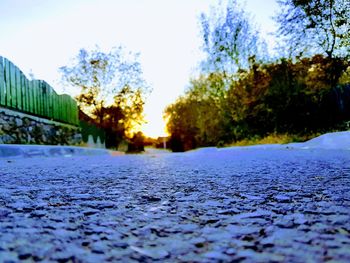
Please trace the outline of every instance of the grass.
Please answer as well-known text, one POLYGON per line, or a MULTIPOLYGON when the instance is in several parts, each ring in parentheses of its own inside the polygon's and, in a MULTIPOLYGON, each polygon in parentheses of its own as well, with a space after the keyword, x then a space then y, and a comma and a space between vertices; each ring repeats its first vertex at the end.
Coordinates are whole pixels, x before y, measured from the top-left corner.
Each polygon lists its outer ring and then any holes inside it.
POLYGON ((267 144, 285 144, 295 142, 303 142, 318 136, 322 134, 319 134, 319 133, 307 135, 303 135, 281 134, 276 134, 274 133, 264 137, 258 137, 258 136, 237 141, 225 146, 246 146, 250 145, 267 144))

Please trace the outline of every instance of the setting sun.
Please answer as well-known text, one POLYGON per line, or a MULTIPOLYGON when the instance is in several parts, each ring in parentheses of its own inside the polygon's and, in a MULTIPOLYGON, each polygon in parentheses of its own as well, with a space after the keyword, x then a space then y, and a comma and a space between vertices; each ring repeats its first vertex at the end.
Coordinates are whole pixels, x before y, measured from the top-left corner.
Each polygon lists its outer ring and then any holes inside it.
POLYGON ((167 132, 166 131, 166 124, 164 120, 160 118, 156 117, 158 116, 152 118, 152 115, 150 115, 148 119, 146 115, 146 122, 143 126, 142 124, 141 131, 148 137, 155 138, 168 136, 167 132))

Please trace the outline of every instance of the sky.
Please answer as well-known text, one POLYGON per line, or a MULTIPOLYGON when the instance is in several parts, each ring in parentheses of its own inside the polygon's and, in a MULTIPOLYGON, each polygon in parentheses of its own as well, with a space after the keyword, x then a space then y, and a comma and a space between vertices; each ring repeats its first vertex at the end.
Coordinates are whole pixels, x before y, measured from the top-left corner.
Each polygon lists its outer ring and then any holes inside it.
MULTIPOLYGON (((69 89, 63 87, 59 68, 69 64, 81 48, 92 49, 97 45, 104 51, 108 52, 112 47, 121 45, 133 52, 140 52, 140 59, 145 79, 152 89, 152 93, 148 95, 145 107, 145 116, 148 123, 143 126, 143 130, 146 135, 154 137, 165 135, 165 125, 162 115, 165 107, 176 100, 185 90, 191 77, 195 77, 198 73, 198 65, 203 56, 200 51, 201 43, 199 17, 202 12, 209 13, 210 7, 218 5, 219 0, 104 0, 0 0, 0 56, 6 57, 21 69, 28 76, 30 72, 38 79, 42 79, 49 83, 58 93, 70 93, 69 89)), ((276 27, 271 17, 278 8, 275 0, 238 0, 253 17, 270 47, 274 46, 274 40, 270 33, 274 31, 276 27)))

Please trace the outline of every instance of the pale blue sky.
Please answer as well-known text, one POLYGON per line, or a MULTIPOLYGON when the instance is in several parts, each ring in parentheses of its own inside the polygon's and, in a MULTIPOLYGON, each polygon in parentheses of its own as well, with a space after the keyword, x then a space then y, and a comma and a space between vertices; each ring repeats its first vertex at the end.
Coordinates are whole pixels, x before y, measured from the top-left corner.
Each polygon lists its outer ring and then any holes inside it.
MULTIPOLYGON (((100 46, 102 50, 109 51, 111 47, 121 45, 132 51, 142 53, 140 58, 144 72, 144 77, 153 88, 153 92, 147 100, 145 111, 149 123, 143 129, 149 135, 155 136, 162 134, 164 126, 162 115, 165 106, 174 101, 184 90, 191 76, 194 76, 201 56, 200 49, 201 41, 199 31, 198 17, 202 11, 208 12, 210 7, 220 2, 213 0, 0 0, 0 55, 6 57, 16 64, 27 75, 31 70, 36 78, 44 79, 59 92, 64 91, 59 83, 60 75, 58 71, 59 67, 69 64, 70 59, 75 56, 80 48, 92 48, 96 45, 100 46)), ((273 45, 273 38, 267 34, 275 30, 274 24, 271 17, 278 8, 274 0, 239 0, 255 18, 255 23, 260 27, 269 44, 273 45)))

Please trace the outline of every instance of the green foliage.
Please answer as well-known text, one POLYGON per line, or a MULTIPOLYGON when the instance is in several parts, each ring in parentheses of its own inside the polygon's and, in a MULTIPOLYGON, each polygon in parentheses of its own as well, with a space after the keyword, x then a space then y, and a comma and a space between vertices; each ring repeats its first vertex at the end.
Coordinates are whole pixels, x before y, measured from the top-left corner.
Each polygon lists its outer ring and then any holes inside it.
POLYGON ((251 58, 261 61, 265 60, 267 56, 266 44, 260 39, 259 34, 254 28, 250 22, 250 18, 238 4, 236 0, 229 0, 226 6, 213 7, 212 12, 209 16, 203 13, 200 18, 203 40, 203 50, 207 57, 202 63, 202 69, 206 72, 222 72, 228 74, 233 74, 239 69, 248 67, 251 58))
POLYGON ((116 144, 123 136, 132 137, 134 132, 136 132, 143 121, 143 117, 144 95, 149 91, 145 82, 142 77, 141 65, 138 61, 138 54, 126 53, 122 47, 113 48, 109 53, 102 52, 99 48, 89 51, 81 49, 71 66, 67 66, 60 68, 63 81, 72 87, 76 88, 80 91, 76 97, 80 109, 102 128, 106 129, 107 135, 107 145, 116 146, 116 144), (118 139, 112 137, 119 137, 118 139))
POLYGON ((225 129, 229 123, 227 112, 227 103, 226 96, 227 92, 225 86, 223 75, 219 73, 213 73, 206 76, 203 75, 196 80, 191 80, 191 85, 184 96, 179 98, 175 103, 167 107, 165 111, 165 117, 168 121, 167 129, 172 135, 171 143, 174 149, 178 151, 191 149, 200 146, 214 145, 223 140, 225 140, 227 135, 225 129))
POLYGON ((303 142, 311 139, 321 135, 320 133, 306 135, 284 134, 279 134, 273 133, 263 137, 258 136, 250 137, 228 144, 228 146, 245 146, 249 145, 268 144, 286 144, 294 142, 303 142))
POLYGON ((128 148, 127 152, 130 153, 139 153, 144 151, 144 144, 145 138, 142 132, 136 132, 130 139, 129 137, 128 144, 128 148))
POLYGON ((200 20, 202 28, 203 48, 206 58, 202 64, 202 73, 198 78, 191 81, 189 91, 166 109, 165 116, 168 121, 167 127, 170 134, 171 148, 177 152, 203 146, 229 144, 233 142, 253 143, 288 142, 307 138, 311 135, 340 129, 348 129, 350 121, 350 82, 349 78, 350 30, 350 2, 346 0, 279 0, 281 11, 278 17, 280 42, 285 44, 282 48, 290 50, 289 59, 282 58, 274 62, 266 62, 266 51, 258 33, 251 24, 249 17, 239 6, 236 0, 230 0, 222 10, 218 6, 210 15, 202 14, 200 20))
POLYGON ((279 24, 278 36, 281 36, 283 41, 291 52, 292 56, 297 56, 301 54, 310 56, 310 54, 320 53, 325 55, 330 58, 336 57, 349 58, 350 50, 350 4, 349 0, 279 0, 280 8, 280 12, 276 19, 279 24))
MULTIPOLYGON (((277 63, 255 65, 235 82, 233 82, 228 94, 228 99, 230 103, 233 119, 240 128, 241 134, 237 134, 237 138, 242 139, 248 134, 264 136, 272 132, 277 133, 286 133, 290 132, 298 134, 303 134, 314 132, 326 131, 338 125, 344 120, 345 116, 341 116, 342 109, 337 105, 345 95, 342 92, 339 86, 333 88, 329 80, 328 75, 330 59, 317 55, 312 58, 306 58, 294 63, 289 60, 282 60, 277 63)), ((331 64, 335 64, 334 60, 331 64)))
MULTIPOLYGON (((225 74, 213 73, 206 76, 202 75, 196 80, 191 80, 191 86, 184 96, 168 107, 166 111, 166 116, 168 120, 168 130, 171 135, 172 148, 179 151, 186 150, 201 146, 218 145, 230 143, 234 141, 253 142, 259 142, 266 137, 271 141, 277 137, 280 141, 304 137, 312 134, 346 128, 346 124, 350 119, 350 85, 332 87, 328 75, 330 65, 338 64, 343 65, 347 63, 338 59, 325 58, 319 54, 311 58, 305 58, 295 62, 283 59, 274 63, 260 64, 252 63, 249 69, 239 71, 234 79, 229 82, 229 88, 225 90, 225 74), (278 136, 278 134, 293 134, 286 137, 278 136), (277 135, 271 138, 272 133, 277 135)), ((344 70, 344 66, 339 66, 339 73, 344 70)))

